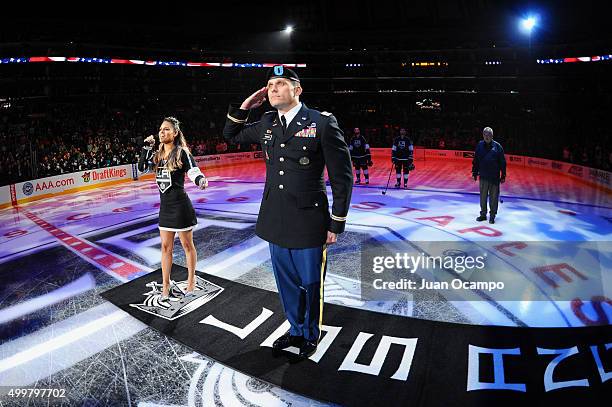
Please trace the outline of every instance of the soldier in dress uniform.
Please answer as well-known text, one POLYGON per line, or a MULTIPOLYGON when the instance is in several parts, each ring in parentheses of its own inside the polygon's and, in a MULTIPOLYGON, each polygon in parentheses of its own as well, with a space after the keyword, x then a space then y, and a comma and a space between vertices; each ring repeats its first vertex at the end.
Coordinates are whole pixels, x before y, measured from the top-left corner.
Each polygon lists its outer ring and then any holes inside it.
POLYGON ((356 184, 360 184, 361 180, 361 170, 363 170, 365 180, 365 184, 369 184, 369 174, 368 167, 373 165, 371 157, 370 147, 365 138, 361 135, 359 127, 353 129, 354 134, 349 143, 349 148, 353 164, 355 168, 356 176, 356 184))
POLYGON ((408 137, 405 128, 400 128, 400 136, 394 139, 392 147, 392 161, 396 169, 396 181, 395 188, 400 188, 401 184, 402 172, 403 169, 404 188, 407 188, 408 183, 409 171, 414 170, 413 157, 413 145, 412 140, 408 137))
POLYGON ((335 117, 330 113, 309 109, 299 100, 302 90, 300 79, 293 70, 277 65, 269 71, 266 85, 244 100, 240 106, 230 106, 223 134, 226 140, 235 143, 260 143, 266 164, 266 180, 255 233, 269 243, 273 269, 282 305, 291 329, 274 342, 273 349, 278 350, 293 346, 300 347, 300 357, 308 357, 315 352, 320 338, 323 312, 323 285, 326 269, 327 245, 335 243, 338 234, 344 232, 351 196, 353 180, 349 150, 335 117), (259 122, 247 123, 249 111, 262 105, 267 97, 274 110, 263 114, 259 122), (333 196, 333 202, 330 215, 324 176, 326 167, 333 196))

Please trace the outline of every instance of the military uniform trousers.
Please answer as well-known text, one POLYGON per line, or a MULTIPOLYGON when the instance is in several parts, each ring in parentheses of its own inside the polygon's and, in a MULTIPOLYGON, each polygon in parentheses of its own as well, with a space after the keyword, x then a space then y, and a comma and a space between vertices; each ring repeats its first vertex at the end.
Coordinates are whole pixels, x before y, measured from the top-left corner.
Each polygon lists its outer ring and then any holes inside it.
POLYGON ((269 244, 273 269, 282 306, 290 324, 290 334, 294 336, 303 336, 306 340, 317 343, 320 337, 323 311, 324 284, 327 262, 327 250, 326 245, 312 248, 304 248, 294 249, 282 247, 272 243, 269 244))

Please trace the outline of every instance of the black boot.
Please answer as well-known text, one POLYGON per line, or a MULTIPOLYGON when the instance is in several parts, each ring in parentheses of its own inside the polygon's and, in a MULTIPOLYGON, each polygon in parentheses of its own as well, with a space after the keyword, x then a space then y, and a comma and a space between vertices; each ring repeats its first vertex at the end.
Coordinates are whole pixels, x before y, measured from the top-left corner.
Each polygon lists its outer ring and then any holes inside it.
POLYGON ((400 188, 401 185, 399 180, 398 180, 395 185, 395 188, 400 188))
POLYGON ((272 346, 274 350, 281 350, 287 348, 291 346, 296 346, 298 347, 302 345, 305 339, 301 336, 293 336, 288 331, 283 335, 275 340, 272 346))
POLYGON ((302 358, 307 358, 309 357, 316 352, 317 348, 317 342, 313 342, 305 340, 304 340, 300 348, 299 356, 302 358))
POLYGON ((495 215, 491 215, 489 219, 489 223, 492 224, 496 223, 495 222, 495 215))
POLYGON ((475 221, 483 221, 487 219, 486 215, 481 215, 475 219, 477 220, 475 221))

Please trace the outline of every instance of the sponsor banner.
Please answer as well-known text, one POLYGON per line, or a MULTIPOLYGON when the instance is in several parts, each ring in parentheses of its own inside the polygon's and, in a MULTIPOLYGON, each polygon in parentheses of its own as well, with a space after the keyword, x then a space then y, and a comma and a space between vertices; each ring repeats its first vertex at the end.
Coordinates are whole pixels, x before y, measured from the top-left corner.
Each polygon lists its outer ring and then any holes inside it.
POLYGON ((602 186, 611 187, 611 173, 606 171, 590 168, 585 168, 585 171, 587 179, 588 180, 602 186))
POLYGON ((425 149, 424 154, 425 159, 430 158, 445 158, 449 159, 451 158, 455 158, 455 151, 449 150, 441 150, 425 149))
POLYGON ((524 157, 525 163, 526 166, 529 167, 545 169, 552 169, 552 160, 539 158, 531 157, 524 157))
POLYGON ((555 171, 561 172, 566 175, 600 185, 608 188, 612 188, 612 173, 606 171, 569 163, 554 161, 552 167, 555 171))
POLYGON ((201 156, 195 156, 194 158, 198 166, 207 167, 211 167, 236 163, 244 163, 263 158, 261 151, 254 151, 250 152, 230 153, 213 155, 201 156))
POLYGON ((60 193, 68 190, 86 187, 111 181, 124 180, 128 180, 132 178, 132 169, 131 165, 123 165, 114 167, 95 169, 49 177, 15 184, 16 200, 19 201, 23 199, 44 195, 60 193))
POLYGON ((507 164, 519 165, 524 166, 525 164, 525 157, 516 155, 511 155, 505 154, 507 164))
POLYGON ((551 167, 553 170, 560 171, 563 169, 563 163, 556 161, 552 161, 551 163, 551 167))
POLYGON ((424 154, 425 159, 430 158, 430 159, 435 158, 449 159, 470 160, 474 159, 474 152, 472 151, 447 150, 432 149, 425 149, 424 154))
POLYGON ((578 165, 568 163, 564 163, 563 165, 563 169, 562 169, 565 174, 575 177, 583 179, 585 174, 588 169, 588 168, 578 165))

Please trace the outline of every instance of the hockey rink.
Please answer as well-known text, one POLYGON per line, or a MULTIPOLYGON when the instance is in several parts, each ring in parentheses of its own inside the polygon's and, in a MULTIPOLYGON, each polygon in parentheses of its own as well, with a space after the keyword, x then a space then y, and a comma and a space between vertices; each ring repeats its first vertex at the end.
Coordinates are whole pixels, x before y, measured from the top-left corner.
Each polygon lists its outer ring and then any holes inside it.
MULTIPOLYGON (((369 185, 355 185, 345 233, 339 236, 337 244, 329 248, 325 293, 325 302, 404 316, 465 324, 543 327, 569 327, 610 324, 612 317, 611 284, 612 192, 554 172, 509 165, 495 224, 474 221, 479 213, 478 183, 471 179, 471 164, 466 161, 439 160, 417 161, 407 189, 394 189, 394 171, 387 193, 383 195, 390 169, 389 157, 375 155, 369 185), (410 295, 400 292, 386 300, 366 299, 361 294, 361 252, 372 243, 416 253, 463 247, 477 248, 489 254, 489 261, 503 263, 510 282, 530 293, 522 299, 499 301, 477 290, 460 300, 439 295, 410 295), (575 284, 595 274, 601 280, 586 288, 556 287, 534 270, 548 265, 538 263, 538 256, 503 255, 493 247, 518 243, 522 246, 541 245, 561 263, 571 263, 581 274, 565 275, 575 284), (565 249, 589 242, 584 254, 565 249)), ((157 218, 159 191, 151 177, 136 181, 43 199, 0 211, 0 266, 3 283, 0 288, 0 381, 3 385, 69 387, 75 400, 105 402, 122 398, 126 405, 142 406, 265 405, 320 405, 316 402, 229 369, 147 327, 101 298, 98 294, 160 267, 161 254, 157 218)), ((203 170, 210 182, 208 190, 201 191, 191 184, 185 184, 199 219, 193 236, 198 255, 197 270, 270 291, 276 290, 267 243, 255 236, 254 230, 265 179, 264 162, 203 170)), ((174 263, 185 265, 182 249, 177 238, 174 263)), ((288 227, 299 233, 300 219, 288 227)))

